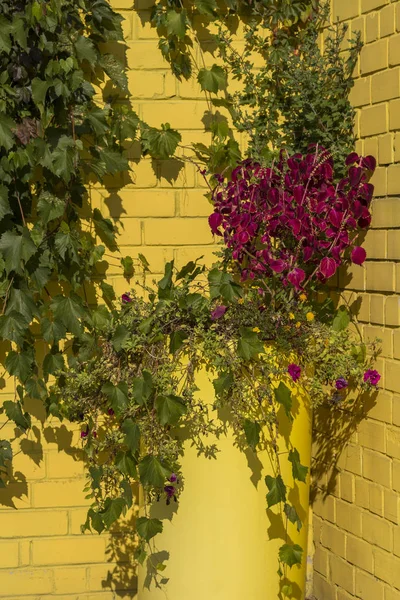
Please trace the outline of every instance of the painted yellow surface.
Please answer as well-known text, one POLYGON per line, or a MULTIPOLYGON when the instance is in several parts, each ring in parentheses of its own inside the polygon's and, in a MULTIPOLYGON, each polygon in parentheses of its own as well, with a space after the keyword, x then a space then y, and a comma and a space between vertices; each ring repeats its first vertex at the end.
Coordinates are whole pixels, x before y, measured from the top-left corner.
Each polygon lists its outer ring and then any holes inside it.
MULTIPOLYGON (((200 455, 191 442, 185 442, 185 450, 181 461, 184 478, 184 488, 177 507, 173 502, 168 508, 163 501, 152 506, 151 516, 165 519, 163 533, 156 538, 152 564, 165 561, 166 569, 159 574, 159 588, 155 584, 150 566, 139 571, 138 600, 145 600, 238 600, 277 600, 279 594, 278 549, 285 542, 284 525, 276 506, 266 511, 266 487, 264 479, 266 475, 275 475, 268 451, 259 452, 256 457, 252 451, 243 452, 238 446, 226 412, 220 415, 226 427, 226 434, 204 438, 204 443, 218 448, 217 459, 200 455)), ((308 398, 300 388, 292 386, 293 411, 296 416, 292 426, 283 414, 279 417, 283 424, 281 429, 280 458, 283 479, 290 488, 293 482, 290 463, 287 459, 289 433, 293 445, 299 450, 302 464, 309 465, 311 457, 311 416, 308 398)), ((307 531, 309 483, 296 482, 288 499, 295 507, 304 524, 299 534, 295 525, 288 523, 288 539, 307 550, 307 531)), ((304 600, 306 569, 306 554, 305 550, 301 567, 295 566, 288 570, 288 577, 293 583, 293 599, 304 600)), ((214 401, 214 391, 209 374, 204 371, 197 375, 198 396, 210 404, 214 401)), ((266 441, 270 436, 265 432, 266 441)))

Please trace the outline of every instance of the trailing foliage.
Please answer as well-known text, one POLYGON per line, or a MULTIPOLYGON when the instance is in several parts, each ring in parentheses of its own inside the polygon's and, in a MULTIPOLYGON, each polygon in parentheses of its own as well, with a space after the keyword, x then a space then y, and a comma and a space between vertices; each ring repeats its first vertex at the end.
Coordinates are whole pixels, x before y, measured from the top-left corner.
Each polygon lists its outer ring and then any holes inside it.
MULTIPOLYGON (((103 259, 106 248, 116 249, 116 238, 112 222, 90 206, 88 185, 98 182, 106 186, 108 177, 129 169, 128 161, 123 152, 124 144, 136 139, 139 127, 146 135, 146 151, 162 159, 174 151, 180 134, 170 131, 173 142, 160 144, 157 137, 165 134, 146 127, 129 108, 126 71, 113 52, 123 40, 120 18, 105 0, 28 0, 0 0, 0 294, 1 302, 0 335, 5 353, 5 376, 14 376, 17 382, 15 399, 4 402, 2 410, 23 432, 30 427, 31 420, 23 405, 27 397, 43 400, 49 413, 57 414, 57 409, 47 387, 49 378, 64 365, 66 351, 79 356, 82 343, 90 340, 90 330, 107 318, 107 307, 92 308, 100 295, 108 302, 113 298, 112 287, 101 280, 106 266, 103 259), (107 99, 102 100, 100 91, 105 85, 107 99), (38 336, 45 344, 37 343, 38 336)), ((0 485, 4 485, 11 452, 7 442, 2 442, 0 449, 0 485)), ((124 259, 125 272, 130 259, 124 259)))

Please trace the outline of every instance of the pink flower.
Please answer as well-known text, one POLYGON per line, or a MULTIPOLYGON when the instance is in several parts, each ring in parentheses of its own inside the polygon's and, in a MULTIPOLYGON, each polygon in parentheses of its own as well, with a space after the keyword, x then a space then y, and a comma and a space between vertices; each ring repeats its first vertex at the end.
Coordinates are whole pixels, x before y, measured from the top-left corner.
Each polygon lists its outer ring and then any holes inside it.
POLYGON ((348 381, 343 377, 341 377, 336 380, 335 385, 336 389, 339 390, 344 389, 348 387, 348 381))
POLYGON ((124 293, 123 295, 122 293, 121 299, 122 303, 126 304, 131 302, 132 300, 129 293, 124 293))
POLYGON ((351 255, 351 259, 354 264, 361 265, 363 264, 366 258, 366 253, 365 249, 359 246, 357 246, 353 248, 351 255))
POLYGON ((363 379, 365 383, 370 383, 370 385, 376 386, 380 380, 382 378, 381 377, 377 370, 368 369, 364 374, 364 375, 363 379))
POLYGON ((227 307, 223 305, 219 305, 221 306, 217 306, 211 313, 211 319, 215 321, 216 320, 222 317, 225 313, 227 309, 227 307))
POLYGON ((300 377, 301 373, 301 367, 293 363, 288 366, 288 372, 289 374, 292 378, 295 383, 300 377))

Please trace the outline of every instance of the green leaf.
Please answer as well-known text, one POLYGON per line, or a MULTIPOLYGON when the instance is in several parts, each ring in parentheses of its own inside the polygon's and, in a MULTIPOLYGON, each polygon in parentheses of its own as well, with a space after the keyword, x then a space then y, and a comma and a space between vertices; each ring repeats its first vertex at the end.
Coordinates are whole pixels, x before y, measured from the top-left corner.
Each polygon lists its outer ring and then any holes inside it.
POLYGON ((148 455, 139 462, 139 469, 140 479, 142 484, 160 488, 164 487, 165 481, 171 476, 171 470, 166 467, 165 464, 156 457, 152 455, 148 455))
POLYGON ((120 87, 123 92, 129 95, 128 85, 128 81, 124 65, 118 60, 114 54, 108 54, 110 53, 102 55, 99 61, 99 65, 104 69, 104 71, 114 84, 120 87))
POLYGON ((24 383, 32 373, 32 362, 33 362, 31 354, 24 353, 20 352, 10 351, 7 356, 5 360, 5 366, 7 370, 10 375, 18 377, 21 382, 24 383))
POLYGON ((218 268, 214 268, 209 272, 208 279, 210 287, 210 296, 212 300, 221 296, 225 300, 232 303, 242 296, 242 290, 241 286, 233 282, 231 275, 222 271, 218 268))
POLYGON ((298 450, 294 448, 294 449, 289 451, 288 460, 292 463, 292 468, 293 478, 300 481, 305 483, 306 481, 308 471, 308 467, 301 464, 300 461, 300 456, 298 450))
POLYGON ((135 271, 134 270, 133 261, 132 257, 128 256, 121 258, 121 264, 124 270, 123 275, 128 280, 133 276, 135 271))
POLYGON ((140 430, 138 425, 130 418, 124 420, 121 426, 121 430, 125 435, 125 440, 124 438, 125 443, 134 454, 139 448, 140 436, 140 430))
POLYGON ((210 16, 214 16, 217 8, 217 5, 216 0, 194 0, 194 5, 200 14, 202 14, 210 16))
POLYGON ((161 130, 150 128, 145 129, 142 136, 142 141, 144 149, 154 158, 164 160, 174 155, 176 149, 181 139, 181 135, 178 131, 171 129, 169 124, 167 123, 163 125, 161 130))
POLYGON ((103 297, 106 301, 111 302, 116 299, 115 291, 114 290, 113 286, 104 281, 102 281, 100 285, 102 292, 103 297))
POLYGON ((54 174, 63 179, 67 184, 75 171, 75 161, 78 157, 77 149, 78 145, 73 139, 65 135, 60 137, 58 144, 51 156, 52 162, 52 167, 54 174))
POLYGON ((15 288, 12 288, 9 297, 6 311, 6 315, 14 311, 19 313, 23 316, 26 321, 30 322, 34 316, 38 316, 39 314, 38 308, 33 296, 32 293, 25 289, 24 290, 15 288))
POLYGON ((83 306, 79 297, 74 294, 68 297, 64 297, 59 295, 54 298, 51 306, 54 312, 55 319, 61 321, 67 330, 78 336, 82 333, 82 327, 81 320, 86 316, 87 312, 83 306))
POLYGON ((137 477, 136 465, 130 452, 121 452, 116 456, 115 461, 115 465, 119 470, 120 472, 133 478, 137 477))
POLYGON ((87 529, 93 528, 96 532, 100 534, 104 531, 105 527, 102 519, 102 515, 98 512, 94 511, 93 509, 89 509, 88 513, 88 517, 86 523, 82 527, 82 534, 87 529))
POLYGON ((10 442, 7 440, 0 440, 0 467, 6 467, 7 463, 11 461, 12 461, 13 455, 13 454, 10 442))
POLYGON ((141 406, 147 402, 151 395, 153 390, 153 383, 151 373, 145 370, 144 370, 141 377, 137 377, 133 378, 132 382, 133 386, 133 394, 134 400, 137 404, 141 406))
POLYGON ((278 388, 274 388, 274 393, 276 401, 283 406, 286 414, 289 419, 293 421, 293 416, 291 412, 292 404, 291 390, 282 382, 280 382, 278 388))
POLYGON ((93 220, 97 233, 104 243, 110 248, 115 247, 116 241, 116 232, 111 220, 103 217, 99 209, 95 208, 93 211, 93 220))
POLYGON ((183 9, 178 12, 172 9, 167 11, 166 16, 166 27, 168 35, 176 36, 182 39, 185 37, 186 33, 187 12, 186 9, 183 9))
POLYGON ((162 533, 163 529, 163 523, 158 519, 152 518, 152 519, 145 517, 139 517, 136 522, 136 528, 139 536, 148 542, 157 534, 162 533))
POLYGON ((32 98, 34 102, 39 108, 44 106, 47 92, 50 86, 49 82, 43 80, 39 78, 34 78, 31 83, 32 93, 32 98))
POLYGON ((21 429, 25 431, 31 427, 31 418, 28 412, 23 413, 20 402, 6 401, 3 404, 3 405, 7 418, 11 420, 21 429))
POLYGON ((133 498, 132 487, 129 481, 124 479, 121 483, 121 487, 123 491, 123 497, 126 502, 128 510, 132 507, 133 503, 133 498))
POLYGON ((12 211, 8 200, 8 196, 9 192, 7 187, 2 185, 0 185, 0 221, 8 214, 12 214, 12 211))
POLYGON ((169 351, 172 355, 173 354, 179 350, 184 344, 185 340, 187 340, 189 336, 190 335, 186 332, 182 330, 178 330, 171 333, 170 340, 169 351))
POLYGON ((286 502, 286 487, 282 479, 281 475, 279 475, 275 478, 269 475, 265 476, 265 482, 267 486, 269 491, 267 495, 266 495, 268 507, 269 508, 281 502, 286 502))
POLYGON ((156 398, 155 404, 159 421, 163 426, 168 425, 173 425, 177 424, 179 420, 187 411, 187 407, 183 399, 177 396, 171 395, 166 396, 160 395, 156 398))
POLYGON ((238 343, 238 354, 244 359, 248 361, 257 357, 259 353, 264 352, 264 347, 263 343, 259 339, 258 334, 248 327, 242 327, 239 329, 240 337, 238 343))
POLYGON ((258 444, 259 444, 260 438, 261 427, 259 423, 253 422, 247 419, 245 419, 243 426, 247 442, 251 448, 255 451, 258 444))
POLYGON ((163 299, 168 298, 173 285, 172 282, 172 275, 173 271, 174 261, 171 261, 166 263, 165 267, 164 276, 158 283, 158 298, 163 299))
POLYGON ((18 235, 15 231, 7 231, 0 237, 0 251, 2 254, 5 262, 7 273, 14 271, 19 274, 23 274, 23 267, 28 261, 35 254, 37 249, 31 238, 28 230, 24 229, 22 235, 18 235))
POLYGON ((92 324, 95 329, 103 331, 108 328, 111 319, 111 315, 106 306, 102 305, 93 309, 90 316, 92 324))
POLYGON ((291 523, 296 524, 298 533, 301 529, 302 525, 302 523, 300 519, 294 506, 291 505, 287 503, 285 503, 284 510, 284 512, 287 517, 291 523))
POLYGON ((108 498, 105 502, 104 508, 101 512, 101 517, 103 522, 107 528, 110 528, 113 523, 118 520, 118 519, 122 513, 126 508, 126 503, 125 499, 121 498, 116 498, 112 499, 108 498))
POLYGON ((339 332, 346 329, 350 322, 350 316, 348 311, 345 306, 340 306, 337 311, 332 324, 332 329, 337 332, 339 332))
POLYGON ((6 315, 0 316, 0 337, 4 340, 9 340, 14 342, 21 346, 23 345, 24 339, 28 329, 29 323, 18 311, 12 311, 6 315))
POLYGON ((117 327, 112 338, 112 343, 114 347, 114 349, 118 352, 122 349, 125 342, 130 336, 130 333, 126 326, 122 324, 121 324, 117 326, 117 327))
POLYGON ((14 121, 3 113, 0 112, 0 147, 4 147, 7 152, 14 146, 14 137, 12 131, 16 126, 14 121))
POLYGON ((127 407, 129 402, 128 395, 128 387, 125 382, 121 382, 116 386, 110 382, 106 382, 102 387, 102 392, 106 395, 110 402, 110 405, 116 414, 119 414, 124 411, 127 407))
POLYGON ((45 356, 43 363, 43 371, 45 375, 54 374, 60 371, 64 370, 65 366, 63 355, 60 353, 50 353, 45 356))
POLYGON ((302 559, 302 555, 303 549, 297 544, 292 545, 290 544, 285 544, 280 547, 279 552, 279 558, 280 562, 287 565, 291 567, 297 564, 301 564, 302 559))
POLYGON ((44 317, 41 321, 41 333, 45 341, 51 344, 56 343, 62 339, 66 337, 66 329, 64 325, 59 320, 51 321, 44 317))
POLYGON ((66 205, 65 201, 45 191, 46 192, 42 192, 39 198, 37 207, 37 211, 41 219, 44 223, 46 225, 51 221, 62 217, 66 209, 66 205))
POLYGON ((222 66, 214 65, 210 68, 204 68, 200 69, 198 76, 198 82, 200 83, 202 91, 208 91, 214 93, 226 89, 227 81, 226 73, 222 66))
POLYGON ((98 107, 94 107, 87 113, 86 118, 90 124, 96 135, 100 136, 103 135, 109 131, 109 126, 107 122, 107 118, 109 114, 108 110, 98 107))
POLYGON ((232 373, 229 371, 220 373, 218 378, 213 381, 213 385, 217 396, 221 396, 225 393, 229 391, 232 386, 234 382, 234 378, 232 373))
POLYGON ((80 36, 75 43, 75 48, 77 56, 80 61, 84 60, 88 61, 91 65, 95 65, 97 62, 98 55, 96 51, 95 47, 92 41, 84 36, 80 36))
POLYGON ((144 271, 149 271, 150 264, 147 260, 145 256, 143 254, 139 253, 138 255, 138 259, 140 260, 142 267, 144 271))
POLYGON ((10 35, 11 25, 9 21, 1 15, 0 20, 0 52, 4 52, 5 54, 9 54, 11 47, 11 40, 10 35))

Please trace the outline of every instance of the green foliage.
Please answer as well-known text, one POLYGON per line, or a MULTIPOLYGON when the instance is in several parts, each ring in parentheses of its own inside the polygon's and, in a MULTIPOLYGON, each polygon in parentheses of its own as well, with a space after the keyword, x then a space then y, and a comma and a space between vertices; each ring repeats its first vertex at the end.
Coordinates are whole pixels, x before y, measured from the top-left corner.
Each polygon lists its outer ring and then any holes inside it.
POLYGON ((268 474, 265 478, 265 482, 267 486, 269 491, 266 497, 267 501, 268 508, 280 503, 286 501, 286 487, 281 476, 273 477, 268 474))
POLYGON ((300 458, 299 453, 296 448, 289 451, 288 459, 292 466, 292 470, 293 478, 299 481, 306 482, 307 472, 308 474, 308 468, 300 463, 300 458))
POLYGON ((297 544, 291 545, 293 544, 283 544, 279 550, 279 558, 280 562, 287 566, 291 567, 297 564, 301 564, 303 551, 301 547, 297 544))
POLYGON ((163 528, 162 520, 156 519, 150 519, 146 517, 140 517, 136 523, 137 531, 140 537, 141 537, 147 542, 157 534, 162 532, 163 528))

